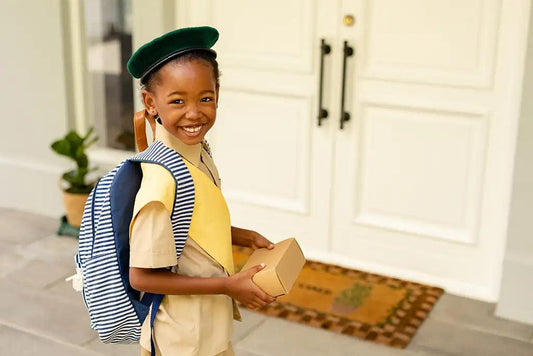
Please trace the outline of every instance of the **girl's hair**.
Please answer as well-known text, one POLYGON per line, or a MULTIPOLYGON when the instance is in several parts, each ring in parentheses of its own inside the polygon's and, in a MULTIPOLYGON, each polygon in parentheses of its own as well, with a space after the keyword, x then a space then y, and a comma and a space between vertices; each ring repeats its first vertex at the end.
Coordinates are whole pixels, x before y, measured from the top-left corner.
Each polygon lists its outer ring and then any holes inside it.
POLYGON ((201 50, 192 50, 194 51, 187 52, 174 58, 167 62, 165 62, 160 65, 153 70, 147 75, 141 79, 141 89, 145 89, 151 92, 159 79, 159 69, 167 64, 175 64, 188 62, 197 60, 198 61, 203 61, 209 64, 213 71, 213 75, 217 88, 219 85, 220 73, 217 61, 213 53, 201 50))

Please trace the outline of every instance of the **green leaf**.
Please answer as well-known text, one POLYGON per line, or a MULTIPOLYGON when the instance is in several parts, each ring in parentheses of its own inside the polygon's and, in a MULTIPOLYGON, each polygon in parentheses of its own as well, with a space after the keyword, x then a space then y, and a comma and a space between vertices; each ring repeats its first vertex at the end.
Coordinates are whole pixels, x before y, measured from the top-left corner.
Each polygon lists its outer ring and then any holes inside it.
POLYGON ((71 170, 73 171, 69 171, 63 174, 62 178, 66 181, 71 185, 74 185, 79 184, 80 178, 79 180, 79 176, 77 170, 71 170))
POLYGON ((68 182, 72 185, 85 185, 85 177, 88 171, 87 169, 76 169, 78 170, 73 170, 65 173, 64 175, 63 173, 63 179, 68 182))
POLYGON ((89 169, 86 167, 82 168, 79 168, 78 171, 78 175, 82 177, 84 181, 86 175, 89 173, 89 169))
POLYGON ((64 156, 71 157, 70 153, 71 151, 71 146, 69 142, 63 139, 62 140, 58 140, 53 143, 52 142, 51 148, 57 153, 64 156))
POLYGON ((82 141, 84 141, 85 142, 93 132, 94 131, 94 127, 90 127, 88 131, 84 137, 83 136, 82 141))
POLYGON ((100 137, 96 136, 89 141, 84 144, 84 147, 87 148, 91 146, 98 141, 99 138, 100 137))
POLYGON ((78 151, 78 147, 82 146, 83 142, 82 138, 74 131, 70 131, 66 136, 66 140, 70 143, 71 147, 71 155, 75 160, 77 149, 78 151))
POLYGON ((76 151, 76 161, 78 165, 78 167, 82 168, 86 168, 88 165, 88 158, 86 154, 84 152, 84 148, 83 146, 79 146, 76 151))

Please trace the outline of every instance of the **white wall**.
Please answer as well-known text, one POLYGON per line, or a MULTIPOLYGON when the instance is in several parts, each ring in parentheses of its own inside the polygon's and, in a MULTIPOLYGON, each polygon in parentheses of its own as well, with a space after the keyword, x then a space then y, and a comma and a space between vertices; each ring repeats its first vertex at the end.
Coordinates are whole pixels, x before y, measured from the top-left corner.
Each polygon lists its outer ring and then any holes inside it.
POLYGON ((65 87, 61 0, 10 0, 2 2, 2 10, 0 14, 1 51, 0 62, 0 81, 2 85, 0 99, 3 135, 0 141, 0 206, 17 208, 58 217, 63 211, 58 185, 58 178, 69 162, 56 156, 48 146, 53 140, 65 134, 67 129, 67 99, 65 87))
POLYGON ((533 269, 533 133, 533 78, 533 7, 532 7, 525 70, 521 109, 515 159, 515 169, 513 181, 513 189, 508 229, 508 237, 504 260, 503 273, 499 303, 497 307, 496 314, 502 317, 533 324, 533 269))

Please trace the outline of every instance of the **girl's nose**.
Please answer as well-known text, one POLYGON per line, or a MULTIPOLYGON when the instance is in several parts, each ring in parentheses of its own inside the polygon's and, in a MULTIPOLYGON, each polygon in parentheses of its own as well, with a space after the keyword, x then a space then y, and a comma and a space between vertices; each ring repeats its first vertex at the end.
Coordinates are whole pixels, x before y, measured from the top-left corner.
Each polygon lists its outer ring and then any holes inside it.
POLYGON ((199 112, 196 106, 190 106, 187 111, 186 114, 186 118, 189 119, 195 119, 199 116, 199 112))

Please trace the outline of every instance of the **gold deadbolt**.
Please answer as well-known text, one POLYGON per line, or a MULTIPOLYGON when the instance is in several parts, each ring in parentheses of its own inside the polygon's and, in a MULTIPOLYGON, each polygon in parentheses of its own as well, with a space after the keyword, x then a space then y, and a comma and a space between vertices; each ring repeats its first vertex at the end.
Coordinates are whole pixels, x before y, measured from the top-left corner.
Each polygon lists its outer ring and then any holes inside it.
POLYGON ((345 26, 353 26, 355 23, 355 17, 352 15, 345 15, 343 19, 343 22, 345 26))

